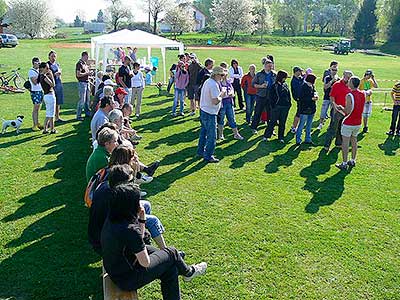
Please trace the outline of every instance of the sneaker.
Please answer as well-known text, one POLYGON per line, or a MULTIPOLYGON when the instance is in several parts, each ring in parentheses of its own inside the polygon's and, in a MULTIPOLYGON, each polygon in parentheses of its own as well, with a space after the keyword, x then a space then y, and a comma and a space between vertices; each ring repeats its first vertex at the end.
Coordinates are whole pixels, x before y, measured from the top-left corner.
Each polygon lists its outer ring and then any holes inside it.
POLYGON ((350 167, 355 167, 356 166, 356 162, 353 160, 349 160, 351 161, 348 161, 347 165, 350 167))
POLYGON ((176 113, 171 113, 171 117, 176 117, 176 113))
POLYGON ((194 265, 192 265, 192 267, 194 270, 192 274, 193 275, 187 276, 183 276, 183 280, 186 282, 188 282, 192 280, 194 278, 205 274, 207 267, 207 263, 205 262, 201 262, 201 263, 194 265))
POLYGON ((194 116, 195 114, 195 112, 192 112, 188 115, 190 116, 194 116))
POLYGON ((386 132, 387 135, 392 136, 394 135, 394 131, 390 130, 391 131, 386 132))
POLYGON ((184 112, 182 112, 181 111, 180 116, 185 116, 184 112))
POLYGON ((324 125, 320 123, 318 127, 317 126, 317 130, 321 130, 323 126, 324 125))
POLYGON ((283 144, 286 142, 282 139, 279 139, 279 142, 283 144))
POLYGON ((363 129, 363 133, 368 133, 368 127, 364 127, 363 129))
POLYGON ((348 168, 348 164, 344 162, 340 163, 334 165, 341 170, 347 170, 348 168))
POLYGON ((50 132, 46 130, 43 130, 42 133, 44 134, 48 134, 50 132))
POLYGON ((133 135, 131 139, 134 140, 141 140, 142 138, 142 136, 135 134, 134 137, 133 135))
POLYGON ((41 130, 37 125, 32 127, 32 131, 36 132, 41 130))
POLYGON ((142 184, 146 184, 151 182, 152 180, 153 182, 153 177, 147 175, 141 174, 140 178, 137 178, 135 181, 135 183, 139 185, 142 184))
POLYGON ((398 136, 400 136, 400 131, 397 131, 396 134, 398 136))
POLYGON ((290 132, 294 134, 295 132, 296 134, 296 128, 292 127, 290 131, 290 132))
POLYGON ((143 191, 140 191, 140 195, 141 199, 147 195, 147 192, 143 191))
POLYGON ((138 114, 135 115, 137 119, 138 118, 141 116, 138 114))
POLYGON ((213 156, 212 155, 210 159, 203 159, 208 163, 218 163, 219 161, 220 160, 215 157, 213 156))
POLYGON ((275 136, 277 135, 275 131, 274 129, 272 135, 275 136))
POLYGON ((264 137, 263 136, 262 141, 267 142, 268 140, 268 138, 264 137))
POLYGON ((59 132, 55 129, 54 129, 50 131, 50 134, 56 134, 59 132))
POLYGON ((37 127, 41 130, 45 129, 44 128, 44 126, 39 123, 38 122, 37 127))
POLYGON ((330 148, 328 146, 324 146, 324 148, 323 149, 327 152, 329 152, 330 148))
POLYGON ((234 135, 234 139, 241 140, 245 139, 243 137, 243 135, 242 137, 239 133, 238 135, 234 135))
POLYGON ((61 123, 65 123, 66 121, 60 118, 56 120, 55 121, 55 122, 61 124, 61 123))
POLYGON ((160 165, 160 161, 156 161, 149 166, 147 168, 145 172, 149 175, 147 176, 153 176, 156 170, 159 166, 160 165))
POLYGON ((252 128, 252 132, 255 136, 256 135, 258 134, 257 130, 253 129, 252 128))
POLYGON ((84 121, 84 118, 82 117, 77 117, 76 120, 79 121, 84 121))
POLYGON ((226 139, 225 138, 224 135, 220 135, 217 139, 222 141, 226 139))

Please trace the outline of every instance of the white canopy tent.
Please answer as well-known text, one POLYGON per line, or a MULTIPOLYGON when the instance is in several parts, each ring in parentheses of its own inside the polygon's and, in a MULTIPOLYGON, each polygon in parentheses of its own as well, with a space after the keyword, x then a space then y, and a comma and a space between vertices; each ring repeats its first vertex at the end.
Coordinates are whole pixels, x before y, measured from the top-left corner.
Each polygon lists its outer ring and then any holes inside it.
POLYGON ((148 60, 150 61, 152 48, 160 48, 162 57, 163 64, 164 82, 166 82, 166 67, 165 58, 166 48, 171 47, 178 48, 180 53, 184 53, 184 44, 155 35, 139 30, 132 31, 125 29, 119 31, 91 38, 91 57, 96 59, 96 73, 98 68, 101 49, 103 52, 103 71, 106 71, 107 61, 107 55, 110 49, 116 47, 126 47, 128 46, 140 48, 147 48, 148 56, 148 60))

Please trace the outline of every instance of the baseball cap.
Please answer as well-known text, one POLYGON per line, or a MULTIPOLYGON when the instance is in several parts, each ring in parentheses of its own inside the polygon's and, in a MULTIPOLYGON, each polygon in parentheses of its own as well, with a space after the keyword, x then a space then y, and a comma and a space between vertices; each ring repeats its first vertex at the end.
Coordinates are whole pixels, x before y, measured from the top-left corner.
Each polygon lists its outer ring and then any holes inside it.
POLYGON ((304 70, 300 67, 298 66, 294 66, 296 67, 293 67, 293 73, 295 73, 299 71, 303 71, 304 70))
POLYGON ((220 66, 215 66, 212 70, 211 74, 214 75, 224 75, 228 72, 225 71, 227 70, 220 66))
POLYGON ((104 81, 104 85, 107 86, 105 85, 114 86, 118 85, 111 80, 112 79, 108 79, 104 81))
POLYGON ((126 92, 124 88, 118 87, 120 88, 118 88, 115 90, 115 94, 118 94, 116 95, 121 94, 126 95, 129 93, 127 92, 126 92))

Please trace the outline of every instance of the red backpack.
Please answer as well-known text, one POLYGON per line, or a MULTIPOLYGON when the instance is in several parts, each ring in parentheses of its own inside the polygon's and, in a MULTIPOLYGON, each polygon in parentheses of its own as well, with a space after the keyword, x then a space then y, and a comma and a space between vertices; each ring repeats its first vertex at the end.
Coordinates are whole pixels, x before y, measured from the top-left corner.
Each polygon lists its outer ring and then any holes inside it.
POLYGON ((95 192, 101 183, 108 179, 109 168, 104 168, 99 170, 96 174, 92 176, 87 185, 85 192, 84 199, 85 204, 89 209, 91 206, 93 201, 93 197, 95 192))

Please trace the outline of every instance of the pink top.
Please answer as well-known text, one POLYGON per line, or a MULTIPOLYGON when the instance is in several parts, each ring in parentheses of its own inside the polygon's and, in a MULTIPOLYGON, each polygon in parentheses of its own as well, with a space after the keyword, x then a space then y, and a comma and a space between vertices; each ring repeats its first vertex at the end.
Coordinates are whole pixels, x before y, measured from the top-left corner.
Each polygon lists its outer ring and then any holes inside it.
POLYGON ((186 73, 183 73, 181 69, 177 69, 176 73, 175 74, 175 88, 180 89, 185 89, 189 82, 189 74, 186 70, 186 73))

